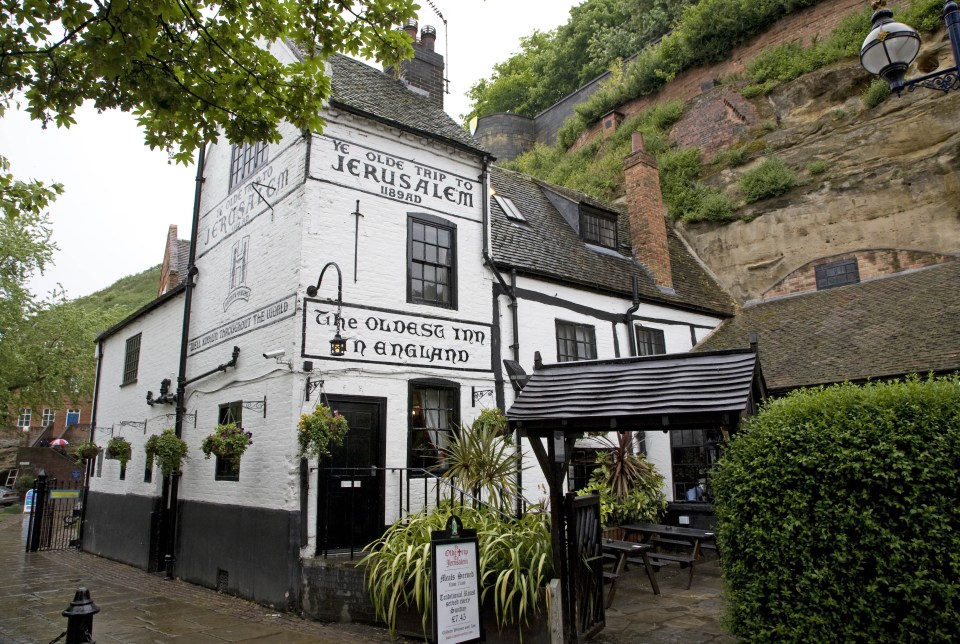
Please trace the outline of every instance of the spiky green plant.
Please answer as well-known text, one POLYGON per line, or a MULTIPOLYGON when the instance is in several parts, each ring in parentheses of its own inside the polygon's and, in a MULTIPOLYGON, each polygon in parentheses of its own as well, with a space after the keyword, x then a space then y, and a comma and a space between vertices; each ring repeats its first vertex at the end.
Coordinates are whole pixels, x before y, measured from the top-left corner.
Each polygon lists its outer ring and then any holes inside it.
POLYGON ((643 455, 634 451, 634 437, 632 432, 618 432, 616 441, 608 441, 610 449, 598 452, 597 460, 598 466, 594 471, 587 486, 577 494, 599 494, 602 526, 609 527, 640 520, 657 521, 666 509, 667 503, 663 491, 664 479, 643 455))
POLYGON ((480 576, 481 600, 486 602, 492 600, 498 626, 527 625, 540 611, 540 597, 546 597, 544 587, 553 574, 549 515, 542 512, 529 512, 518 519, 508 518, 491 508, 472 508, 445 503, 434 511, 410 515, 389 528, 384 536, 367 546, 368 553, 358 565, 367 565, 366 582, 377 617, 394 633, 399 611, 405 607, 422 616, 422 629, 427 633, 429 612, 432 601, 430 570, 430 535, 432 531, 442 530, 453 513, 461 517, 464 527, 477 530, 480 576))
POLYGON ((502 511, 508 512, 519 494, 516 474, 522 463, 522 456, 505 433, 507 419, 497 409, 484 412, 470 427, 463 426, 454 434, 449 445, 444 448, 441 461, 448 467, 443 473, 443 478, 450 480, 458 487, 477 499, 489 504, 502 511))

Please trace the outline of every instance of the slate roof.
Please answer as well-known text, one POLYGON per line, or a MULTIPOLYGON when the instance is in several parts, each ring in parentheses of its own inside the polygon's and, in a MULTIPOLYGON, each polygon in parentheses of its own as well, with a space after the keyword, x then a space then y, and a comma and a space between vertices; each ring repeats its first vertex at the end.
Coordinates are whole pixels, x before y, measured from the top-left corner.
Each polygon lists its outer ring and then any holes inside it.
POLYGON ((442 110, 425 98, 407 89, 403 83, 364 63, 336 53, 329 60, 332 72, 332 88, 331 105, 413 132, 440 139, 481 154, 490 154, 473 137, 457 124, 442 110))
POLYGON ((729 316, 735 312, 735 302, 707 273, 672 230, 668 231, 675 294, 661 291, 650 274, 643 266, 632 258, 629 249, 629 222, 624 207, 600 202, 584 194, 540 181, 526 175, 492 166, 491 181, 497 195, 509 197, 525 217, 528 224, 514 223, 508 219, 495 200, 491 200, 492 257, 500 269, 516 268, 518 272, 558 281, 579 283, 589 288, 627 297, 632 297, 632 277, 638 277, 640 298, 645 301, 683 307, 710 314, 729 316), (604 252, 584 243, 546 196, 545 189, 618 214, 619 239, 628 243, 619 252, 604 252))
POLYGON ((717 423, 725 413, 735 417, 740 413, 752 411, 752 405, 761 394, 763 386, 756 354, 749 350, 687 353, 648 357, 568 362, 547 365, 535 370, 507 414, 512 426, 527 430, 548 429, 607 429, 674 428, 691 423, 706 422, 711 418, 717 423), (664 425, 664 415, 670 418, 664 425))
POLYGON ((758 332, 759 351, 767 384, 771 391, 782 391, 802 386, 902 376, 909 373, 948 372, 960 369, 960 260, 950 263, 846 286, 787 297, 746 306, 735 318, 725 321, 716 331, 697 346, 695 350, 713 350, 746 346, 750 332, 758 332))

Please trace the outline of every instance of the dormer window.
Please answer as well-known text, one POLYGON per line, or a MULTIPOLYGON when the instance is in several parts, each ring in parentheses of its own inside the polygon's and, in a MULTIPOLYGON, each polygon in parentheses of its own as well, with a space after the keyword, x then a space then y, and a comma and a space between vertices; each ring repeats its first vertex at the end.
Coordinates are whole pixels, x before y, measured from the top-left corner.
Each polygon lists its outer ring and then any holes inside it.
POLYGON ((617 219, 615 214, 607 212, 581 204, 580 209, 580 231, 581 237, 585 242, 613 249, 617 249, 617 219))

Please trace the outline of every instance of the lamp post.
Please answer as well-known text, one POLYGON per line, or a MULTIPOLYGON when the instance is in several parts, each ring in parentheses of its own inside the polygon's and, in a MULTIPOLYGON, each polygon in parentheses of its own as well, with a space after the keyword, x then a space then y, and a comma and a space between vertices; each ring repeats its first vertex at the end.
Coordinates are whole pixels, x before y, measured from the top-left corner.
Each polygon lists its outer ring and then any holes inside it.
POLYGON ((331 350, 331 356, 336 357, 340 357, 344 355, 346 350, 346 341, 340 334, 340 329, 342 306, 342 274, 340 268, 336 263, 331 261, 326 264, 321 271, 316 286, 308 286, 306 290, 307 296, 312 297, 316 296, 322 283, 323 278, 327 269, 332 266, 336 271, 338 276, 337 295, 337 313, 335 319, 335 336, 330 340, 331 350))
POLYGON ((908 80, 904 80, 907 69, 917 56, 920 46, 920 39, 915 29, 906 24, 893 21, 892 11, 882 6, 884 2, 880 0, 873 5, 875 9, 872 19, 873 28, 864 41, 860 54, 861 65, 869 72, 887 81, 892 92, 900 95, 904 89, 911 93, 917 86, 946 92, 959 87, 958 74, 960 67, 960 11, 955 0, 946 0, 943 13, 954 59, 953 67, 908 80))

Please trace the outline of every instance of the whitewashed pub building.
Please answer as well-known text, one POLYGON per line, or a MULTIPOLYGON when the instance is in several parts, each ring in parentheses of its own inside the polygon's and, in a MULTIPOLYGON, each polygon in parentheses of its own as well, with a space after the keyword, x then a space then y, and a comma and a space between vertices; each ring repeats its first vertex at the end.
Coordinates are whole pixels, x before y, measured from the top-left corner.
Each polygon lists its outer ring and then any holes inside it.
MULTIPOLYGON (((408 509, 417 510, 430 466, 458 423, 470 423, 484 407, 509 408, 515 394, 503 360, 513 360, 530 373, 537 351, 545 362, 685 352, 733 313, 733 304, 665 223, 655 164, 641 148, 627 159, 628 204, 615 206, 499 168, 485 150, 442 111, 443 60, 433 49, 434 32, 426 26, 399 78, 343 56, 330 59, 334 93, 323 115, 327 125, 321 134, 285 127, 280 143, 232 146, 224 140, 205 149, 199 171, 193 247, 170 236, 159 298, 98 337, 98 376, 94 416, 98 443, 120 434, 133 444, 132 459, 122 470, 118 461, 101 458, 93 468, 84 532, 84 549, 154 571, 174 564, 177 577, 278 606, 299 606, 303 563, 328 550, 363 547, 408 509), (344 413, 351 425, 347 443, 322 465, 356 469, 330 483, 316 461, 302 463, 297 451, 297 421, 321 401, 344 413), (182 344, 186 379, 182 436, 191 448, 177 487, 175 528, 166 509, 172 506, 158 466, 147 471, 143 442, 173 425, 182 344), (203 456, 200 442, 219 422, 236 421, 254 437, 236 473, 203 456), (346 341, 345 355, 332 357, 330 342, 338 331, 346 341), (327 267, 315 296, 306 294, 327 267)), ((674 497, 670 433, 648 432, 645 449, 667 479, 667 494, 674 497)), ((543 499, 541 474, 530 454, 523 482, 528 500, 543 499)))

